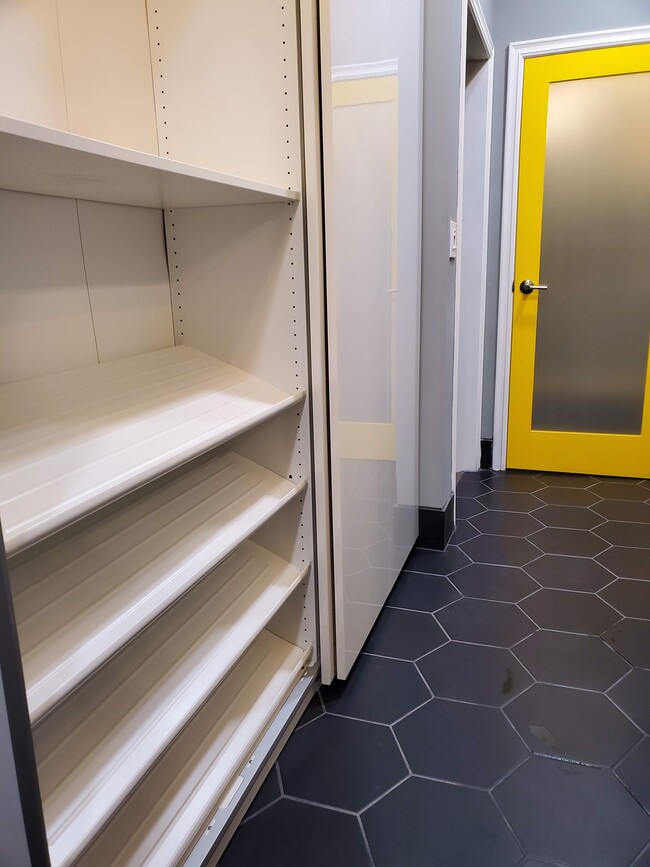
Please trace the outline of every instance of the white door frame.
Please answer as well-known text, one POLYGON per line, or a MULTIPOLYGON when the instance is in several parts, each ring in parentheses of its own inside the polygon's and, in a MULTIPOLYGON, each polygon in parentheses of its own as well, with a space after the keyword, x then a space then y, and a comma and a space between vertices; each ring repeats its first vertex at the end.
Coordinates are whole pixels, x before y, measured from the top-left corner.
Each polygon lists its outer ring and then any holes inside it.
POLYGON ((504 143, 504 161, 499 282, 497 350, 495 382, 493 464, 495 470, 506 469, 507 428, 511 340, 511 326, 513 299, 512 286, 513 281, 517 211, 519 156, 524 64, 525 60, 532 57, 650 42, 650 26, 596 32, 513 43, 509 45, 504 143))
POLYGON ((455 317, 452 432, 452 490, 456 490, 456 470, 478 469, 480 462, 481 421, 482 411, 486 294, 487 290, 487 251, 489 208, 489 193, 494 63, 494 45, 479 0, 468 0, 464 10, 462 29, 463 37, 461 53, 459 126, 457 223, 459 227, 455 295, 455 317), (472 309, 472 322, 463 315, 462 295, 465 222, 463 213, 465 188, 465 132, 467 37, 467 22, 469 15, 473 17, 487 56, 479 75, 484 77, 484 90, 486 105, 485 134, 477 146, 482 148, 485 170, 481 208, 481 232, 482 236, 479 286, 472 302, 478 301, 478 318, 473 317, 476 311, 472 309), (457 466, 461 429, 464 442, 475 442, 475 452, 472 456, 473 466, 457 466), (460 357, 466 358, 469 350, 473 356, 461 370, 460 357))

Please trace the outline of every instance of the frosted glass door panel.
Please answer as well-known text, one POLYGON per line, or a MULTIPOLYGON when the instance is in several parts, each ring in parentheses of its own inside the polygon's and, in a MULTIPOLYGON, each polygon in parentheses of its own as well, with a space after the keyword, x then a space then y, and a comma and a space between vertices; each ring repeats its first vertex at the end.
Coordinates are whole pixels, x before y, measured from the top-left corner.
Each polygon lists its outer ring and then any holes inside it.
POLYGON ((418 423, 420 211, 421 73, 422 1, 414 0, 333 0, 320 6, 331 38, 331 67, 322 69, 327 105, 331 103, 331 115, 324 119, 327 264, 327 291, 332 449, 332 497, 336 617, 337 677, 347 677, 417 537, 418 487, 417 477, 418 423))
POLYGON ((647 367, 650 320, 650 73, 632 74, 550 83, 549 97, 540 280, 550 288, 538 294, 538 309, 533 410, 533 429, 640 435, 647 367))

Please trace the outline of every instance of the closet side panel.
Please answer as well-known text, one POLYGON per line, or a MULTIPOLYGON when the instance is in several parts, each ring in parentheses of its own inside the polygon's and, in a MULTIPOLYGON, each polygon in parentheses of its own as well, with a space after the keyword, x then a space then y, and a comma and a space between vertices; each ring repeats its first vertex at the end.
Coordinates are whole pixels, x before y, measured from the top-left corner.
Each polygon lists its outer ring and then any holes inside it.
POLYGON ((99 361, 103 362, 172 346, 174 339, 162 211, 158 210, 84 201, 79 201, 79 219, 88 287, 95 328, 99 361))
POLYGON ((56 0, 4 0, 0 6, 0 114, 59 129, 68 130, 57 18, 56 0))
POLYGON ((80 239, 76 200, 0 191, 0 259, 2 266, 0 273, 0 383, 3 384, 95 363, 97 356, 80 239))
POLYGON ((298 58, 295 3, 281 0, 186 0, 147 0, 160 148, 160 155, 283 187, 300 188, 300 135, 298 58))
POLYGON ((144 3, 131 0, 114 0, 90 3, 85 0, 57 0, 63 70, 70 132, 157 155, 158 149, 147 21, 144 3))

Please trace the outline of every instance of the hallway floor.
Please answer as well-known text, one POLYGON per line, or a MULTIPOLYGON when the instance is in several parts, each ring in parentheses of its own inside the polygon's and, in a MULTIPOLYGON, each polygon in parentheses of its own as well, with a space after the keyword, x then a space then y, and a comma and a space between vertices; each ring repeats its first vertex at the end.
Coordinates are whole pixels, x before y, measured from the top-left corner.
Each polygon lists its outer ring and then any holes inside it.
POLYGON ((484 472, 464 474, 457 488, 458 525, 445 552, 413 551, 347 683, 325 688, 315 697, 220 862, 223 867, 537 867, 544 864, 571 867, 650 867, 650 483, 578 476, 484 472))

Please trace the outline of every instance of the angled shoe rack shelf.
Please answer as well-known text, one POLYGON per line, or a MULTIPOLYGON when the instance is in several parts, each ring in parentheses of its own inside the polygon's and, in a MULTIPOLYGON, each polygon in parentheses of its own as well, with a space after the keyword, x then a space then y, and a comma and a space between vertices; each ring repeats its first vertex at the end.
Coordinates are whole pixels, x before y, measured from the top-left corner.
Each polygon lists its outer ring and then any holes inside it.
MULTIPOLYGON (((234 816, 259 783, 270 758, 259 749, 281 721, 290 730, 296 692, 306 701, 318 674, 317 572, 314 566, 311 415, 302 195, 302 143, 297 10, 293 4, 264 0, 214 2, 100 3, 102 15, 56 0, 42 0, 26 35, 0 13, 0 47, 16 70, 16 88, 0 97, 0 219, 12 230, 0 240, 0 499, 2 588, 9 605, 0 607, 0 627, 17 664, 3 662, 2 679, 20 699, 9 708, 21 777, 21 804, 32 865, 134 867, 197 863, 196 847, 217 812, 234 816), (116 58, 111 70, 94 55, 116 58)), ((228 824, 209 854, 212 864, 227 841, 228 824)))

